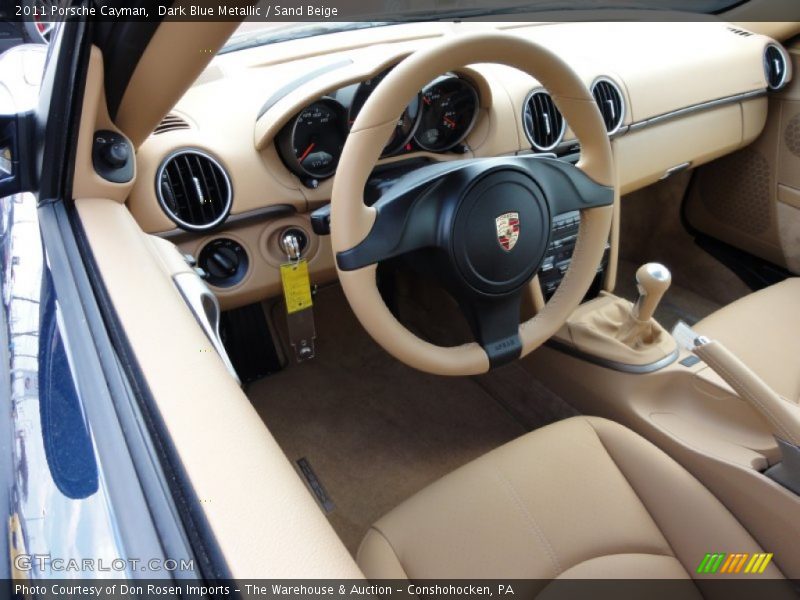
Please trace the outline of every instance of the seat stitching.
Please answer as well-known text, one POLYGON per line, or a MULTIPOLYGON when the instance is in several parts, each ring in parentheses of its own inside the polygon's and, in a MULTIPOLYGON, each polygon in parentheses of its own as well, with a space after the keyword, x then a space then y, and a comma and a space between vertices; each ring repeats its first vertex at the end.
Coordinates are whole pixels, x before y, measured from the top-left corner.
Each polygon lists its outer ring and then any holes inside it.
POLYGON ((519 511, 527 521, 530 528, 544 547, 553 564, 556 572, 556 576, 564 571, 556 554, 550 542, 541 529, 533 515, 525 504, 518 491, 511 481, 508 479, 499 466, 493 461, 489 461, 494 468, 493 471, 501 482, 505 484, 506 490, 516 505, 519 511))
MULTIPOLYGON (((708 497, 719 505, 728 515, 742 530, 749 537, 751 541, 757 548, 761 548, 761 545, 730 510, 718 497, 701 483, 701 486, 705 491, 708 497)), ((647 504, 641 498, 636 490, 632 485, 623 471, 617 464, 598 433, 587 420, 587 424, 592 428, 611 459, 617 467, 620 472, 628 481, 637 497, 644 507, 647 508, 647 504)), ((669 540, 651 514, 651 517, 662 534, 667 543, 673 551, 675 558, 683 565, 682 559, 675 553, 669 540)), ((684 568, 692 579, 692 569, 687 569, 684 564, 684 568)), ((690 477, 695 478, 692 474, 687 471, 690 477)), ((667 458, 674 460, 668 454, 667 458)), ((648 513, 650 512, 648 508, 648 513)))
POLYGON ((684 569, 689 577, 692 578, 690 573, 686 568, 682 561, 678 556, 668 538, 651 513, 649 509, 626 474, 618 464, 599 434, 588 419, 583 419, 587 426, 591 429, 614 466, 625 480, 635 495, 637 499, 645 509, 672 553, 672 557, 675 558, 684 569))

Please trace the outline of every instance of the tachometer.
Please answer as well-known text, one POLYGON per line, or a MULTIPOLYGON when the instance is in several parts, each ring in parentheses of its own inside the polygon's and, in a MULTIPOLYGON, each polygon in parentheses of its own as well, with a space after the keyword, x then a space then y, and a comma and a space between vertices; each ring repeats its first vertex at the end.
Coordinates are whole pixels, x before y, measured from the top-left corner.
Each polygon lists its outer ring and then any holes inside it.
MULTIPOLYGON (((384 148, 383 155, 390 155, 399 152, 411 140, 419 121, 421 98, 419 93, 408 105, 398 120, 397 125, 389 141, 384 148)), ((378 75, 361 83, 358 87, 353 98, 349 114, 351 126, 369 96, 377 86, 390 71, 386 70, 378 75)))
POLYGON ((478 115, 479 99, 477 91, 468 81, 454 75, 445 75, 428 84, 422 91, 422 108, 420 120, 414 139, 421 148, 434 152, 443 152, 451 149, 461 142, 470 132, 478 115))
POLYGON ((304 109, 285 126, 278 135, 277 144, 278 151, 289 168, 298 175, 318 179, 329 177, 335 172, 347 134, 347 111, 339 102, 330 98, 324 98, 313 103, 304 109))

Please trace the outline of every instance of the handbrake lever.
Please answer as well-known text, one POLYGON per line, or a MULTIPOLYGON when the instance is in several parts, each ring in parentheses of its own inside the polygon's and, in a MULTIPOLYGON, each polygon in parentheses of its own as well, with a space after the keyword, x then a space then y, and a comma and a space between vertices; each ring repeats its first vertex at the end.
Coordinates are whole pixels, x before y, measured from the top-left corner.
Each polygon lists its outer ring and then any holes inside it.
POLYGON ((800 496, 800 406, 784 398, 776 392, 761 378, 721 343, 698 335, 693 341, 693 345, 690 349, 731 386, 741 398, 746 401, 765 418, 777 442, 782 455, 782 461, 768 469, 764 474, 800 496))

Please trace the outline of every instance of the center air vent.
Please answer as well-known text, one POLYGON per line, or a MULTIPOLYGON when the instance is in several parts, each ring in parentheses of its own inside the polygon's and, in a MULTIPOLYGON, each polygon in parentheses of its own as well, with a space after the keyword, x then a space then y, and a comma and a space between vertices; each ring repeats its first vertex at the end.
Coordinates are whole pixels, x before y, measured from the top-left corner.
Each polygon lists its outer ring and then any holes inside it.
POLYGON ((770 44, 765 48, 764 59, 764 64, 765 74, 769 89, 776 90, 784 86, 787 81, 788 67, 785 55, 776 44, 770 44))
POLYGON ((544 152, 552 151, 562 140, 565 132, 566 122, 549 94, 543 90, 534 90, 528 96, 525 102, 523 116, 523 125, 529 141, 534 149, 544 152))
POLYGON ((618 86, 612 80, 605 78, 599 78, 592 86, 591 91, 603 118, 607 130, 611 136, 618 131, 622 125, 625 112, 625 107, 622 94, 618 86))
POLYGON ((190 127, 189 123, 182 117, 174 113, 168 113, 162 120, 153 132, 153 135, 162 134, 171 131, 185 129, 189 129, 190 127))
POLYGON ((195 150, 180 150, 167 157, 158 170, 156 181, 157 197, 166 215, 181 228, 193 231, 208 230, 221 223, 229 214, 232 201, 232 192, 229 177, 220 164, 208 154, 195 150))

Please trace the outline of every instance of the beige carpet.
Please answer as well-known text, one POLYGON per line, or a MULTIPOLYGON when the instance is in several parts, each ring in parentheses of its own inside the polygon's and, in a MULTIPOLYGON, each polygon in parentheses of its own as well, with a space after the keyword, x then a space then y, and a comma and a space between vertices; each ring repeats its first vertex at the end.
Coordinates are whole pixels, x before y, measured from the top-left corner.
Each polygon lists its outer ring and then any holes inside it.
POLYGON ((572 409, 515 364, 479 378, 446 378, 426 375, 404 366, 380 349, 357 323, 338 286, 323 289, 316 298, 315 314, 318 334, 315 360, 302 364, 290 364, 284 371, 249 385, 247 395, 291 461, 306 457, 336 507, 328 515, 330 522, 350 550, 354 552, 371 522, 428 484, 456 468, 535 427, 574 414, 572 409))

